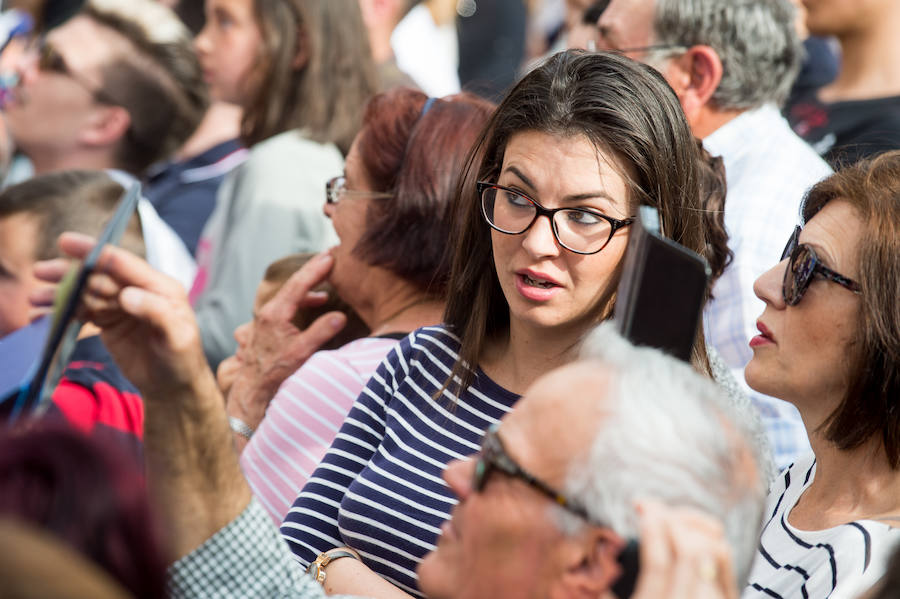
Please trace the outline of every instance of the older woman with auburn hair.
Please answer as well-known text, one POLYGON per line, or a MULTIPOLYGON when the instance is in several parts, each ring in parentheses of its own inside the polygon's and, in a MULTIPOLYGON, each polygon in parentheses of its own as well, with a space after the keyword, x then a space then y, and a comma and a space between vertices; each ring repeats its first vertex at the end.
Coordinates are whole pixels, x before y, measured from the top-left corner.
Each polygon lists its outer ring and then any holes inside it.
MULTIPOLYGON (((400 88, 375 96, 366 107, 362 127, 348 154, 343 175, 328 182, 324 212, 331 220, 341 242, 320 259, 334 260, 328 279, 338 294, 362 319, 371 331, 368 337, 353 341, 336 350, 317 352, 279 387, 277 375, 274 388, 260 388, 270 376, 265 366, 252 362, 265 359, 258 339, 249 340, 241 351, 250 363, 240 370, 228 398, 228 413, 255 430, 241 455, 241 465, 255 495, 279 524, 327 450, 355 399, 388 351, 412 330, 441 322, 449 273, 450 207, 456 188, 457 175, 495 106, 468 93, 436 100, 411 89, 400 88)), ((253 338, 267 333, 254 326, 253 338)), ((235 438, 239 448, 245 440, 239 433, 235 438)), ((250 431, 238 425, 235 430, 250 431)))
POLYGON ((900 541, 900 274, 900 152, 892 152, 842 170, 811 188, 803 207, 804 228, 798 227, 785 249, 782 262, 756 280, 755 291, 767 306, 757 323, 760 334, 749 342, 755 355, 746 368, 746 381, 756 390, 793 403, 802 415, 814 451, 786 469, 771 491, 768 510, 756 561, 743 597, 852 597, 859 586, 869 584, 883 572, 891 547, 900 541))

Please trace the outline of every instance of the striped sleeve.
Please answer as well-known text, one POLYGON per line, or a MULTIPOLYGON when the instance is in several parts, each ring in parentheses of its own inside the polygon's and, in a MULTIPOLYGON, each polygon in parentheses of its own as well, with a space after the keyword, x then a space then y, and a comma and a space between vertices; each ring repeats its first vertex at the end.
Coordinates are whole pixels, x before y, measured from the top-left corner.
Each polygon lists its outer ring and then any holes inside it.
POLYGON ((281 527, 281 531, 295 555, 304 566, 312 562, 319 553, 344 544, 338 530, 338 510, 349 485, 364 468, 380 444, 385 432, 386 407, 393 394, 393 373, 398 371, 401 360, 399 348, 390 352, 354 403, 328 450, 290 509, 281 527))
POLYGON ((398 343, 395 339, 366 338, 354 341, 337 350, 317 352, 296 372, 286 380, 268 407, 265 417, 241 455, 241 466, 254 494, 278 525, 282 522, 297 495, 327 451, 355 400, 389 349, 398 343))
POLYGON ((419 596, 416 569, 424 556, 434 548, 441 527, 457 500, 441 476, 448 462, 465 458, 477 451, 485 430, 511 409, 518 396, 500 387, 478 370, 474 384, 457 397, 442 388, 457 358, 458 340, 441 327, 429 327, 412 334, 388 355, 357 400, 329 452, 292 507, 281 529, 299 560, 307 563, 319 552, 340 544, 355 547, 368 567, 403 590, 419 596))

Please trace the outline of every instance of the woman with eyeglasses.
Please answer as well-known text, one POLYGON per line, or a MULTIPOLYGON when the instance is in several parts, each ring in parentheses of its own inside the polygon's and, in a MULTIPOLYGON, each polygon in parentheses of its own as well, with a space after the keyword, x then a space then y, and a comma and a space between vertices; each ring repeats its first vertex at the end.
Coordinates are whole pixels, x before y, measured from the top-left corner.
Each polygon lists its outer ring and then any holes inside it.
POLYGON ((756 280, 755 292, 767 305, 757 324, 760 334, 749 341, 754 354, 744 373, 750 387, 796 405, 804 421, 813 451, 786 469, 771 490, 758 553, 744 597, 850 597, 883 574, 891 547, 900 542, 900 275, 900 153, 893 152, 840 171, 812 187, 801 210, 805 225, 791 237, 781 262, 756 280))
MULTIPOLYGON (((657 208, 664 234, 722 266, 727 251, 721 237, 710 233, 722 215, 702 210, 702 158, 676 98, 661 76, 650 68, 619 56, 571 52, 558 54, 524 77, 507 95, 488 124, 463 171, 451 243, 454 253, 444 325, 417 330, 390 352, 351 409, 333 444, 291 508, 281 529, 293 551, 330 592, 381 597, 419 595, 416 566, 432 548, 456 501, 440 474, 448 462, 475 454, 486 430, 512 408, 521 393, 540 375, 573 359, 586 332, 611 315, 631 223, 640 204, 657 208)), ((709 371, 701 332, 698 336, 693 359, 698 368, 709 371)))
POLYGON ((451 263, 445 249, 451 241, 449 221, 456 177, 495 105, 468 93, 441 99, 426 97, 421 91, 399 88, 375 96, 366 106, 362 128, 348 152, 343 175, 328 181, 324 208, 340 241, 317 261, 329 260, 332 267, 323 269, 338 295, 359 315, 371 333, 334 351, 318 351, 293 373, 293 367, 280 377, 258 362, 273 334, 266 332, 265 323, 255 323, 250 339, 243 339, 238 354, 242 363, 228 398, 228 414, 237 420, 235 443, 241 452, 241 467, 256 497, 279 524, 297 495, 327 450, 354 401, 388 351, 412 330, 441 322, 451 263), (267 389, 265 379, 276 378, 267 389))

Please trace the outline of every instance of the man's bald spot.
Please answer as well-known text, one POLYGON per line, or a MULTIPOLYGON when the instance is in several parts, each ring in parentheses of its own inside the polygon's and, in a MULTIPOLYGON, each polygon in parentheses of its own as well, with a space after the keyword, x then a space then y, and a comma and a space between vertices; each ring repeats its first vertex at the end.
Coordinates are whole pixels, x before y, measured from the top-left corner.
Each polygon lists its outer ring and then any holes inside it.
POLYGON ((541 464, 545 473, 533 473, 553 476, 550 484, 562 484, 572 464, 586 460, 592 445, 605 417, 611 412, 609 392, 615 390, 615 376, 611 369, 601 361, 589 359, 575 362, 554 370, 538 379, 503 420, 501 427, 502 435, 511 454, 523 464, 541 464))

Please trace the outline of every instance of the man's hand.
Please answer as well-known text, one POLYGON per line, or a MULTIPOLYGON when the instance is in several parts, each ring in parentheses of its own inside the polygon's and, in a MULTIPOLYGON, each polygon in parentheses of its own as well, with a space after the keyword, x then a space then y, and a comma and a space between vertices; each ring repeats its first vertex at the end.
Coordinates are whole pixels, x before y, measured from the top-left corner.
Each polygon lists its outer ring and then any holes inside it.
MULTIPOLYGON (((203 356, 198 329, 184 290, 178 282, 155 270, 140 258, 120 248, 109 246, 102 251, 93 274, 89 277, 79 318, 92 322, 101 328, 103 342, 126 377, 137 386, 148 401, 172 401, 184 393, 194 393, 198 384, 209 385, 211 374, 203 356)), ((67 232, 59 240, 61 250, 70 257, 83 260, 94 247, 95 240, 88 236, 67 232)), ((70 267, 70 262, 63 259, 37 263, 34 270, 36 277, 57 284, 70 267)), ((38 304, 46 303, 47 290, 32 298, 38 304)))
MULTIPOLYGON (((144 438, 148 485, 156 510, 164 518, 174 560, 188 553, 241 513, 250 500, 250 491, 241 473, 233 447, 221 396, 203 353, 198 328, 183 288, 179 283, 155 270, 140 258, 122 249, 110 246, 103 249, 93 275, 89 277, 79 317, 101 327, 103 342, 124 374, 141 391, 145 407, 144 438)), ((94 240, 84 235, 67 233, 60 237, 60 247, 66 255, 83 260, 94 247, 94 240)), ((67 261, 56 260, 36 264, 35 276, 51 282, 58 282, 68 269, 67 261)), ((46 293, 38 293, 34 300, 39 305, 47 303, 46 293)))
POLYGON ((321 316, 302 332, 291 322, 298 308, 318 306, 328 298, 323 293, 311 291, 326 279, 333 264, 333 259, 329 253, 322 253, 309 261, 286 282, 275 296, 260 309, 255 320, 248 350, 242 353, 242 362, 228 396, 228 414, 239 418, 255 429, 262 420, 269 402, 285 379, 303 365, 310 356, 342 329, 346 322, 346 315, 336 311, 321 316))
POLYGON ((730 549, 721 524, 710 516, 689 508, 675 508, 648 501, 637 506, 641 515, 640 536, 640 571, 633 599, 737 599, 739 595, 734 576, 730 549))

